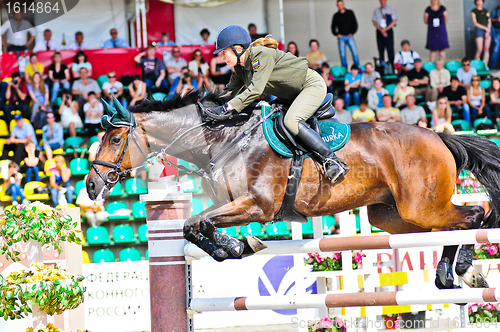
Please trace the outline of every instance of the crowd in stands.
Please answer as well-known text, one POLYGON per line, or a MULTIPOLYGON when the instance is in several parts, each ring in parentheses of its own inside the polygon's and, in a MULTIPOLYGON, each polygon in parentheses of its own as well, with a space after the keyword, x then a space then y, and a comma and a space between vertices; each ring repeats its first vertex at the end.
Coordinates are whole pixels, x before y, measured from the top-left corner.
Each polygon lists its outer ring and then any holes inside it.
MULTIPOLYGON (((84 135, 89 138, 97 135, 101 140, 100 121, 104 111, 100 98, 110 102, 115 98, 125 107, 136 105, 148 96, 160 92, 165 97, 174 94, 184 95, 195 89, 221 90, 229 81, 233 69, 227 66, 221 54, 206 61, 201 49, 195 49, 190 62, 180 56, 180 49, 166 32, 161 35, 161 39, 136 55, 134 60, 141 69, 141 75, 135 75, 126 82, 120 80, 112 66, 103 81, 92 79, 92 66, 84 51, 89 48, 82 32, 78 31, 69 45, 60 45, 54 41, 50 29, 44 31, 42 40, 35 42, 35 30, 20 14, 14 14, 14 21, 17 26, 3 25, 4 45, 7 51, 21 52, 35 44, 24 71, 14 73, 0 84, 0 107, 7 130, 0 162, 9 160, 3 186, 5 194, 12 196, 12 205, 25 200, 21 184, 46 178, 53 204, 58 206, 63 196, 68 203, 74 202, 74 190, 70 183, 71 171, 60 152, 67 138, 84 135), (38 60, 37 52, 54 50, 53 61, 47 69, 38 60), (68 66, 62 62, 61 49, 78 50, 72 64, 68 66), (171 51, 158 58, 156 46, 172 46, 171 51), (43 173, 49 161, 52 165, 49 173, 43 173), (12 29, 23 29, 23 34, 13 34, 12 29)), ((372 21, 375 31, 379 55, 375 62, 361 64, 354 37, 358 28, 355 13, 346 8, 343 0, 337 0, 338 10, 332 18, 331 31, 337 39, 341 61, 339 65, 330 65, 317 39, 311 39, 306 57, 310 67, 321 73, 330 92, 335 94, 336 119, 346 123, 385 121, 397 121, 441 131, 455 132, 452 117, 464 119, 471 129, 478 118, 490 118, 495 127, 500 116, 500 79, 489 80, 487 65, 495 67, 500 45, 500 8, 491 15, 482 6, 484 0, 475 0, 476 7, 471 14, 476 31, 477 51, 474 61, 465 57, 460 61, 446 61, 446 50, 449 46, 446 28, 449 13, 439 0, 432 0, 423 17, 428 30, 427 48, 431 62, 424 62, 421 55, 411 49, 411 42, 406 39, 400 42, 401 51, 394 53, 394 32, 398 19, 396 9, 387 5, 388 0, 380 0, 380 6, 374 10, 372 21), (488 64, 491 35, 495 36, 491 60, 488 64), (347 47, 352 54, 353 64, 348 68, 347 47)), ((95 225, 102 221, 102 208, 81 195, 76 195, 88 219, 95 225)), ((127 41, 118 37, 119 31, 113 28, 101 48, 131 47, 127 41)), ((208 29, 201 29, 198 45, 214 44, 208 29)), ((286 51, 300 57, 298 45, 291 40, 286 46, 286 51)), ((252 39, 259 38, 256 26, 250 23, 248 29, 252 39)), ((95 159, 97 148, 95 144, 89 148, 89 161, 95 159)))

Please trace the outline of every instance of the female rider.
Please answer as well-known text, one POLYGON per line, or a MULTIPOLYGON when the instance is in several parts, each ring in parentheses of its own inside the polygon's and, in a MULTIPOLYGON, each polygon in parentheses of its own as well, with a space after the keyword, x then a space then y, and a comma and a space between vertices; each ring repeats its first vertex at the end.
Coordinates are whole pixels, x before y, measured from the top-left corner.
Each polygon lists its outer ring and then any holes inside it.
POLYGON ((218 35, 214 54, 222 53, 224 61, 231 67, 235 69, 228 84, 222 92, 223 97, 228 95, 234 97, 224 105, 214 108, 211 112, 216 114, 230 116, 231 111, 240 112, 264 93, 276 96, 281 100, 291 103, 284 119, 285 126, 294 136, 318 158, 323 165, 326 177, 333 182, 348 173, 348 168, 330 149, 317 132, 309 127, 305 121, 314 114, 325 98, 326 92, 326 85, 324 80, 316 71, 309 69, 307 59, 303 57, 298 58, 291 54, 278 50, 278 43, 268 36, 258 39, 252 43, 248 32, 240 26, 232 25, 221 30, 218 35), (238 94, 246 86, 246 90, 238 94))

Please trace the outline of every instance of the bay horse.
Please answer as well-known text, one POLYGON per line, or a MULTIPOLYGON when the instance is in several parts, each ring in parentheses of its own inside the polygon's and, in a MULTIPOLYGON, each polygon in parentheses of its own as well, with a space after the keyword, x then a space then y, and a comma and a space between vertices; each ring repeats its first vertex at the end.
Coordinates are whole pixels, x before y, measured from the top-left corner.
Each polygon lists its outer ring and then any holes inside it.
MULTIPOLYGON (((493 141, 477 136, 455 136, 401 123, 388 123, 377 122, 352 124, 350 138, 344 147, 336 153, 346 161, 350 171, 340 183, 332 183, 324 177, 322 167, 312 158, 305 159, 294 207, 296 211, 307 217, 330 215, 362 206, 367 206, 369 220, 372 225, 392 234, 434 231, 498 227, 500 212, 500 150, 493 141), (462 169, 471 171, 485 188, 490 199, 490 210, 486 216, 481 206, 457 206, 450 202, 457 176, 462 169)), ((222 124, 203 123, 203 108, 213 108, 226 102, 215 95, 193 92, 182 98, 178 96, 164 101, 145 101, 127 111, 115 102, 116 109, 108 105, 108 115, 117 114, 128 120, 108 129, 88 177, 86 185, 90 198, 95 199, 102 192, 106 195, 117 180, 133 167, 142 164, 148 151, 157 151, 168 146, 166 153, 183 159, 206 169, 211 168, 212 185, 202 177, 203 189, 217 204, 186 220, 183 235, 219 262, 227 258, 241 258, 263 248, 261 241, 251 236, 240 241, 218 231, 218 227, 241 226, 254 222, 268 223, 281 208, 290 170, 291 159, 281 158, 269 145, 259 124, 262 117, 257 109, 248 108, 234 119, 222 124), (248 135, 236 141, 246 130, 248 135)), ((472 270, 473 245, 461 245, 454 271, 471 287, 489 287, 483 277, 472 270)), ((453 288, 453 264, 458 246, 446 246, 437 268, 436 283, 437 288, 453 288)))

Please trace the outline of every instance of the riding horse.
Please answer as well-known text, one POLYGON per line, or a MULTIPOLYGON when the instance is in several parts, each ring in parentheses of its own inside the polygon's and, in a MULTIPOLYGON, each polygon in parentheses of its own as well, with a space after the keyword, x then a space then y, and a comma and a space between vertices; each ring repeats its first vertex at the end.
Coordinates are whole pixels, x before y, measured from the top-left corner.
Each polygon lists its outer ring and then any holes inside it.
MULTIPOLYGON (((352 124, 350 138, 343 148, 337 152, 339 157, 345 160, 350 170, 342 181, 333 184, 324 176, 322 166, 312 158, 306 158, 294 205, 296 211, 306 217, 329 215, 366 205, 370 224, 392 234, 448 230, 456 230, 498 227, 500 212, 500 151, 496 144, 479 136, 455 136, 401 123, 388 123, 376 122, 352 124), (458 206, 451 203, 457 175, 463 169, 473 172, 490 196, 490 209, 487 216, 481 206, 458 206)), ((241 226, 254 222, 266 223, 272 220, 281 207, 290 173, 291 159, 281 157, 268 145, 261 124, 262 115, 253 108, 247 108, 242 113, 223 123, 207 121, 204 110, 218 106, 226 102, 215 95, 196 92, 182 98, 178 96, 164 101, 145 101, 128 111, 115 101, 115 106, 107 105, 107 130, 86 183, 90 198, 95 199, 102 192, 106 195, 115 183, 133 168, 140 167, 144 161, 148 151, 161 151, 193 163, 204 170, 202 184, 204 190, 217 204, 186 220, 183 235, 219 262, 227 258, 240 258, 262 249, 265 245, 251 235, 240 241, 217 230, 218 227, 241 226)), ((472 270, 473 245, 463 245, 457 256, 455 271, 471 287, 487 287, 484 277, 472 270)), ((436 285, 440 288, 454 288, 452 265, 459 246, 446 246, 437 268, 436 285)))

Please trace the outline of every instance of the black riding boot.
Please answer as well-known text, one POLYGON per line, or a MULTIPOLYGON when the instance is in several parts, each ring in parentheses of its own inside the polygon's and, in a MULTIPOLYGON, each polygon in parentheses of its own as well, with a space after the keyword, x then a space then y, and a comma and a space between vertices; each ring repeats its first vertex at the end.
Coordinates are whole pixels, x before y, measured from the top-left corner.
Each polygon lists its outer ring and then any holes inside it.
POLYGON ((296 136, 300 141, 300 143, 312 152, 320 161, 323 165, 325 176, 333 182, 334 182, 340 177, 346 175, 349 170, 344 162, 334 154, 316 131, 312 129, 303 121, 299 121, 298 127, 299 131, 296 136))

